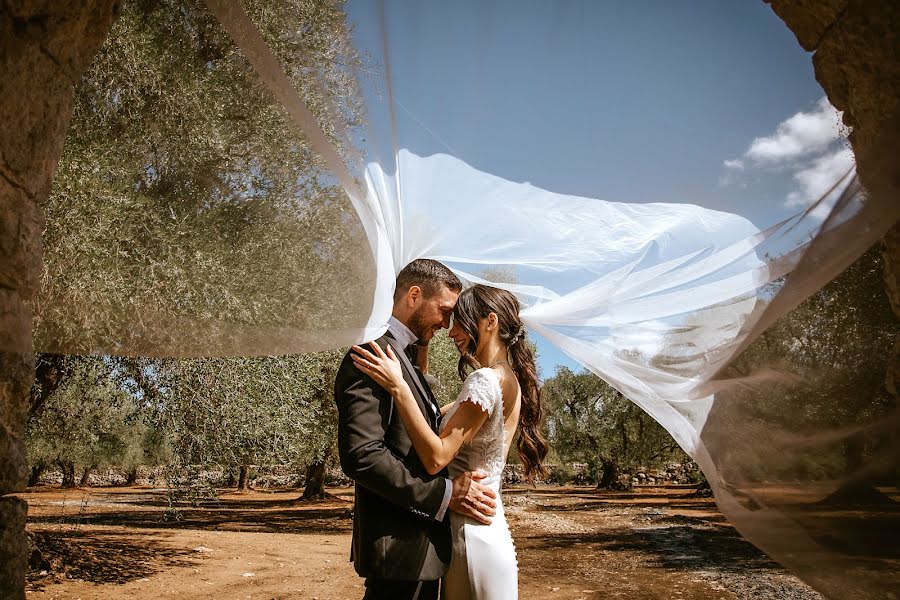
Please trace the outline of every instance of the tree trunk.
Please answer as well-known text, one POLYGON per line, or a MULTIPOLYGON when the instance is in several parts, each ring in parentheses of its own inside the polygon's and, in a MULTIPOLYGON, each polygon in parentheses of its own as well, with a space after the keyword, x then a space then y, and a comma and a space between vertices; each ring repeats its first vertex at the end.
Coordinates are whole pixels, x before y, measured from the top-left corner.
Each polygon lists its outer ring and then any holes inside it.
POLYGON ((325 479, 327 456, 322 459, 322 460, 309 464, 306 471, 306 484, 301 499, 306 500, 320 499, 325 498, 326 494, 324 485, 325 479))
POLYGON ((698 484, 695 491, 690 495, 696 497, 713 497, 713 493, 710 482, 704 477, 702 481, 698 484))
POLYGON ((35 380, 30 393, 28 418, 32 419, 40 412, 47 400, 65 379, 68 373, 65 356, 60 354, 40 354, 36 363, 35 380))
POLYGON ((249 465, 241 465, 239 475, 238 486, 238 491, 246 491, 249 486, 249 465))
POLYGON ((864 461, 865 437, 860 434, 850 435, 843 443, 845 459, 845 472, 848 476, 854 473, 862 466, 864 461))
POLYGON ((126 482, 126 486, 132 486, 136 485, 138 473, 138 469, 136 467, 128 470, 127 475, 126 482))
POLYGON ((69 461, 63 461, 58 463, 63 473, 62 486, 64 488, 75 488, 75 466, 73 462, 69 461))
POLYGON ((619 485, 618 481, 619 473, 619 467, 618 462, 614 459, 601 458, 602 468, 602 474, 597 488, 604 489, 616 489, 619 485))
POLYGON ((24 490, 28 479, 24 437, 30 390, 34 379, 34 351, 32 333, 32 314, 28 304, 38 292, 42 272, 41 237, 44 222, 39 206, 47 200, 71 116, 75 85, 105 38, 119 7, 119 0, 72 0, 64 2, 20 0, 0 4, 0 333, 0 483, 0 599, 25 599, 24 588, 28 549, 25 533, 27 503, 15 494, 24 490))
POLYGON ((40 462, 37 464, 32 466, 31 468, 27 485, 30 487, 36 486, 40 483, 40 479, 47 467, 46 463, 40 462))
POLYGON ((81 479, 79 485, 82 487, 88 487, 89 483, 90 475, 95 468, 96 470, 96 465, 92 465, 84 468, 81 479))

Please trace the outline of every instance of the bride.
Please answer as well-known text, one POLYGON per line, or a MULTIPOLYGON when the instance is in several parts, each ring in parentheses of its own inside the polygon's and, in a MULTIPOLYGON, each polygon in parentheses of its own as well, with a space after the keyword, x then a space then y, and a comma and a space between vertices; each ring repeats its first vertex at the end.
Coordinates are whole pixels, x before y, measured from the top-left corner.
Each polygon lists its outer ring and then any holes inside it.
POLYGON ((451 477, 463 472, 481 470, 488 474, 483 483, 498 493, 496 513, 490 524, 486 525, 458 513, 450 513, 453 551, 448 571, 443 580, 443 599, 448 600, 476 599, 480 600, 513 599, 518 597, 516 553, 498 492, 511 441, 519 428, 517 446, 528 480, 544 473, 543 460, 549 448, 539 430, 542 415, 534 356, 525 339, 525 331, 519 316, 519 302, 511 292, 484 285, 476 285, 461 292, 453 314, 453 324, 449 333, 461 354, 459 369, 461 379, 469 366, 474 369, 465 379, 456 401, 443 407, 439 435, 431 429, 403 376, 401 364, 389 344, 385 350, 373 342, 372 352, 355 345, 353 358, 357 367, 392 395, 416 452, 429 473, 435 474, 447 467, 451 477))

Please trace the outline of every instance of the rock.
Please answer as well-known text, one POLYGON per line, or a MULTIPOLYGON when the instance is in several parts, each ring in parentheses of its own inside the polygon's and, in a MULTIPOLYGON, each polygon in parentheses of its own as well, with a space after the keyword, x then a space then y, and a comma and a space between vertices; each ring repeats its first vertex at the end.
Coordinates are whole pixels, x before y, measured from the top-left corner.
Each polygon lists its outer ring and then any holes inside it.
POLYGON ((27 503, 22 499, 12 496, 2 496, 0 500, 0 551, 0 589, 3 599, 19 599, 24 598, 24 579, 29 555, 27 539, 24 532, 27 513, 27 503))
POLYGON ((104 39, 118 8, 118 0, 87 0, 64 2, 49 0, 9 0, 0 9, 0 461, 0 598, 24 598, 25 569, 28 557, 24 531, 26 504, 21 500, 4 494, 24 490, 27 481, 24 454, 24 414, 34 373, 30 310, 24 304, 36 295, 42 270, 41 239, 43 220, 38 207, 47 199, 71 115, 75 84, 104 39))
MULTIPOLYGON (((895 314, 900 319, 900 224, 893 227, 884 238, 884 247, 883 251, 885 288, 895 314)), ((894 360, 890 363, 886 377, 886 384, 889 392, 896 397, 900 396, 900 336, 895 342, 893 352, 894 360)))
MULTIPOLYGON (((33 379, 34 362, 33 354, 3 353, 0 356, 0 377, 4 383, 0 387, 0 495, 7 494, 24 490, 27 482, 28 467, 25 455, 24 434, 28 395, 33 379)), ((0 293, 0 302, 4 295, 0 293)))
POLYGON ((49 561, 44 555, 41 546, 44 540, 42 536, 34 534, 30 532, 26 532, 28 560, 28 566, 29 570, 34 571, 40 570, 40 576, 46 576, 51 566, 49 561))
POLYGON ((835 22, 848 3, 848 0, 764 0, 791 29, 804 49, 811 52, 817 48, 820 40, 829 27, 835 22))

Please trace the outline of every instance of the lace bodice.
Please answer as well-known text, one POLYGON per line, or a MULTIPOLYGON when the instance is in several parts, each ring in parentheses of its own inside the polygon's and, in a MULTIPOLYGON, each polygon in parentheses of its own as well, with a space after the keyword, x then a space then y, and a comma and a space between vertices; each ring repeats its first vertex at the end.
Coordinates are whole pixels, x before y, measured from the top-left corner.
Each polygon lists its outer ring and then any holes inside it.
POLYGON ((504 425, 502 395, 498 374, 492 368, 481 368, 473 372, 465 379, 460 393, 454 403, 442 419, 441 430, 449 423, 462 402, 473 402, 488 413, 487 420, 476 433, 470 443, 463 446, 448 467, 449 474, 451 478, 463 472, 479 469, 484 470, 488 475, 485 484, 495 483, 499 487, 505 463, 507 450, 504 425))

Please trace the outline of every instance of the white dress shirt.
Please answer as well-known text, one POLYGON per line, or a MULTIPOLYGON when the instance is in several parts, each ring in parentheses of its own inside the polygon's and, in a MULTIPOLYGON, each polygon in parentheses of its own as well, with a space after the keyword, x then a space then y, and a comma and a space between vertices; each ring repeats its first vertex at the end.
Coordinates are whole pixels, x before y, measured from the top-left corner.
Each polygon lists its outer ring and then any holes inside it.
MULTIPOLYGON (((395 339, 404 347, 417 342, 418 338, 407 326, 392 315, 389 319, 388 324, 388 330, 395 339)), ((444 496, 441 506, 434 518, 439 521, 443 520, 445 514, 452 496, 452 480, 446 479, 446 484, 444 496)), ((439 415, 440 413, 439 407, 432 405, 439 415)), ((424 401, 430 401, 426 397, 424 401)))

